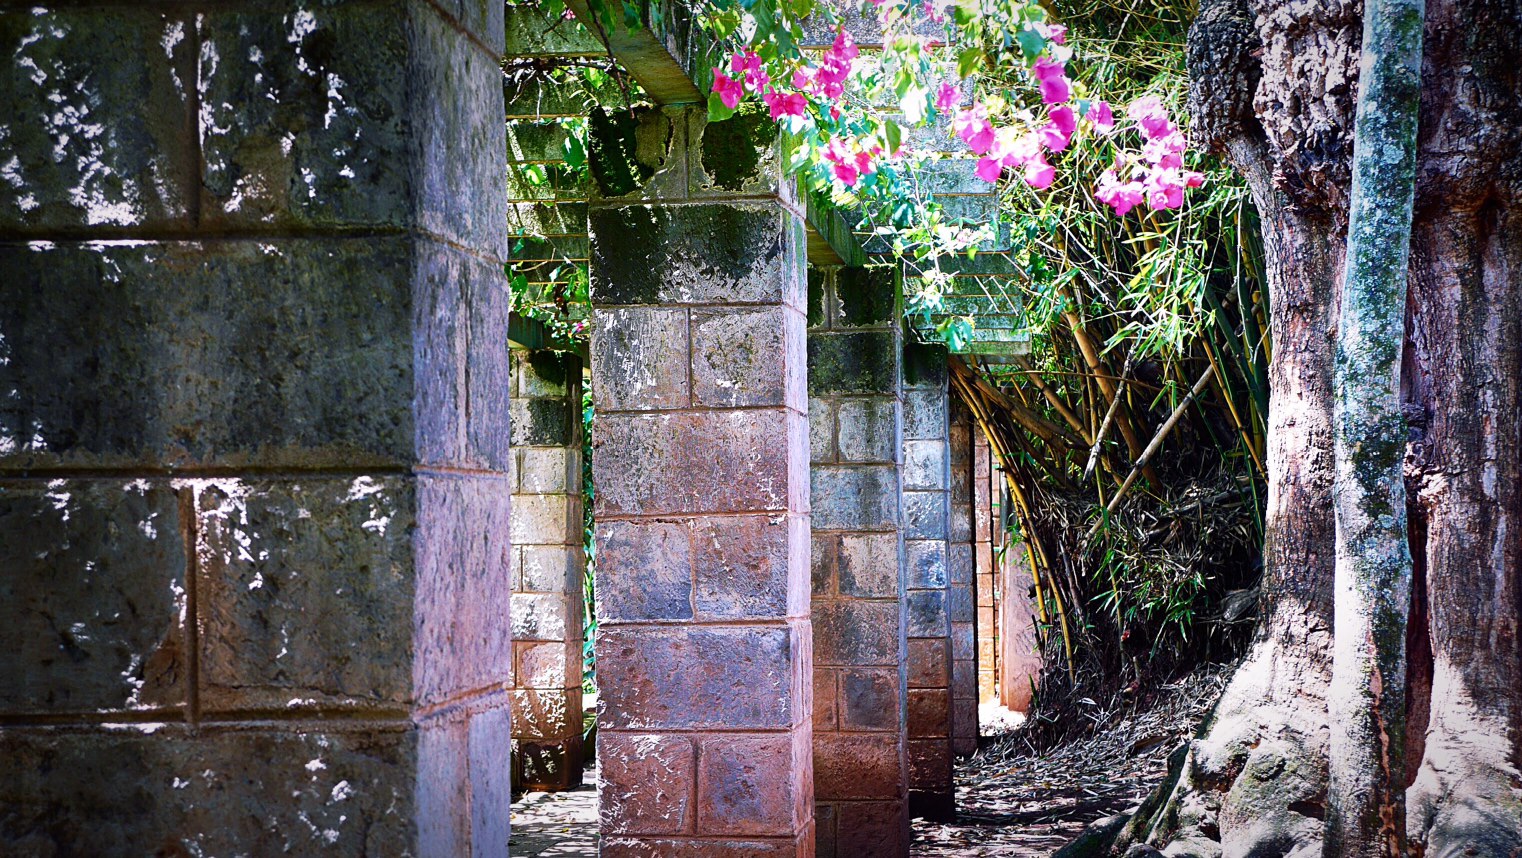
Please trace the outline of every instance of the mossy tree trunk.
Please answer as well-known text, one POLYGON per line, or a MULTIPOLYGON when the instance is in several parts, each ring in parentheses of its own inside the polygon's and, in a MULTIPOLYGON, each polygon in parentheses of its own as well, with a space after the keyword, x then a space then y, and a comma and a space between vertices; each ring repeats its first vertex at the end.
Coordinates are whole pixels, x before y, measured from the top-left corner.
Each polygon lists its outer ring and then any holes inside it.
MULTIPOLYGON (((1513 855, 1522 849, 1522 369, 1522 60, 1522 16, 1515 0, 1428 0, 1425 26, 1405 331, 1399 342, 1401 409, 1408 427, 1405 445, 1394 453, 1403 469, 1413 571, 1406 639, 1404 739, 1383 754, 1392 768, 1378 776, 1404 787, 1411 855, 1513 855)), ((1254 646, 1189 752, 1183 772, 1158 814, 1133 820, 1122 841, 1149 844, 1169 854, 1209 856, 1357 854, 1328 832, 1328 814, 1341 812, 1360 836, 1379 835, 1329 784, 1334 716, 1346 730, 1333 669, 1337 537, 1334 513, 1334 376, 1347 234, 1363 8, 1359 0, 1205 0, 1190 37, 1191 108, 1195 142, 1221 150, 1246 177, 1262 217, 1273 335, 1267 533, 1261 624, 1254 646)))
POLYGON ((1336 858, 1400 858, 1405 854, 1406 630, 1411 594, 1412 564, 1408 541, 1404 476, 1405 428, 1400 399, 1400 362, 1404 337, 1408 256, 1414 193, 1424 0, 1365 0, 1346 259, 1335 349, 1334 396, 1334 492, 1336 521, 1333 667, 1328 697, 1329 770, 1324 855, 1336 858))

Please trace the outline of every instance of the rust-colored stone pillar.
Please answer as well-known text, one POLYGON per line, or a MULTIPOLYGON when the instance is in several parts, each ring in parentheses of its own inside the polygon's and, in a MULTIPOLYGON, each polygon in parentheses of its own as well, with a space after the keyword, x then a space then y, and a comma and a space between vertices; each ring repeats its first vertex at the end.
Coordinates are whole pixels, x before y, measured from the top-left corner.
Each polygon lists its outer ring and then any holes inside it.
POLYGON ((1002 523, 995 519, 995 499, 1000 488, 997 483, 998 473, 993 466, 990 446, 986 435, 975 427, 973 434, 974 524, 975 587, 977 601, 977 671, 979 704, 997 702, 998 653, 997 594, 993 557, 995 527, 1002 528, 1002 523))
POLYGON ((814 749, 818 856, 829 858, 906 858, 911 837, 907 804, 905 599, 900 524, 900 328, 894 268, 835 268, 811 272, 809 302, 809 362, 814 669, 814 749))
POLYGON ((584 552, 582 495, 581 360, 574 355, 542 351, 512 351, 512 442, 514 495, 512 500, 513 772, 518 789, 562 790, 581 784, 583 763, 582 673, 584 552))
POLYGON ((951 625, 952 673, 952 748, 956 755, 971 755, 978 747, 976 612, 974 528, 974 487, 975 479, 972 434, 977 431, 971 413, 958 399, 953 398, 949 443, 951 470, 951 518, 948 554, 948 612, 951 625))
POLYGON ((505 856, 508 842, 509 430, 503 104, 500 70, 503 4, 376 0, 365 2, 49 2, 0 4, 0 125, 0 652, 0 855, 324 855, 505 856))
POLYGON ((948 608, 950 511, 948 356, 944 346, 907 342, 903 351, 904 424, 903 502, 908 620, 908 714, 911 813, 933 819, 949 819, 955 816, 951 739, 952 654, 948 608))
POLYGON ((806 380, 805 237, 802 217, 782 174, 774 126, 763 112, 707 127, 702 109, 668 109, 594 120, 592 148, 600 195, 590 206, 593 319, 594 477, 597 488, 599 723, 602 856, 811 856, 814 852, 811 630, 809 620, 809 459, 806 380))
POLYGON ((1011 539, 1007 545, 999 571, 1002 581, 1000 591, 1000 699, 1004 706, 1018 712, 1029 712, 1035 686, 1039 679, 1042 665, 1037 633, 1038 629, 1028 547, 1023 542, 1011 539))

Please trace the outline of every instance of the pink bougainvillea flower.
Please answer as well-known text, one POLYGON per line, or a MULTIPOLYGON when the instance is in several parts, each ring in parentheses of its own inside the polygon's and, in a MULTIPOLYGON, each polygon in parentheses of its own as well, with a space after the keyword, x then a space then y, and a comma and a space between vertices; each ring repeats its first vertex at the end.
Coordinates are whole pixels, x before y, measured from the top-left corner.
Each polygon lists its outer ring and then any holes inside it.
POLYGON ((986 117, 986 108, 980 104, 974 104, 971 108, 959 110, 952 126, 956 134, 975 154, 982 155, 988 152, 995 140, 995 134, 986 117))
POLYGON ((807 99, 801 92, 785 93, 770 88, 761 96, 769 109, 772 120, 776 120, 786 116, 804 116, 807 105, 807 99))
POLYGON ((1003 165, 1000 158, 986 156, 978 159, 975 169, 976 176, 985 182, 996 183, 1002 175, 1003 165))
POLYGON ((1052 184, 1055 178, 1055 168, 1045 161, 1043 157, 1038 157, 1026 162, 1024 168, 1024 179, 1027 185, 1038 190, 1046 189, 1052 184))
POLYGON ((748 48, 733 54, 730 60, 731 73, 734 77, 739 78, 753 71, 761 69, 762 61, 759 55, 752 49, 748 48))
POLYGON ((1190 171, 1183 172, 1185 187, 1190 188, 1197 188, 1202 186, 1204 181, 1204 175, 1198 172, 1190 171))
POLYGON ((1065 67, 1063 63, 1046 57, 1041 57, 1036 62, 1032 71, 1033 76, 1037 79, 1044 103, 1049 105, 1066 103, 1071 97, 1071 85, 1065 74, 1065 67))
POLYGON ((1155 210, 1168 210, 1180 207, 1183 202, 1184 182, 1180 170, 1169 168, 1157 168, 1149 172, 1142 182, 1146 192, 1146 201, 1149 207, 1155 210))
POLYGON ((1075 113, 1071 107, 1066 105, 1053 106, 1049 111, 1050 122, 1041 130, 1044 145, 1053 152, 1060 152, 1067 148, 1076 129, 1077 122, 1075 113))
POLYGON ((1114 119, 1111 107, 1106 100, 1095 100, 1090 106, 1087 117, 1094 127, 1102 133, 1109 133, 1114 127, 1114 119))
POLYGON ((1175 129, 1166 134, 1150 139, 1143 147, 1143 157, 1149 162, 1157 166, 1173 168, 1182 168, 1182 154, 1187 147, 1187 141, 1182 133, 1175 129))
POLYGON ((801 90, 810 88, 814 77, 817 73, 817 70, 807 67, 800 67, 793 72, 791 79, 792 86, 796 89, 801 90))
POLYGON ((1065 44, 1066 34, 1068 29, 1065 25, 1057 24, 1049 24, 1047 28, 1046 36, 1053 42, 1059 45, 1065 44))
POLYGON ((952 82, 942 82, 938 89, 935 101, 935 106, 937 110, 944 113, 949 112, 957 106, 961 94, 952 82))
POLYGON ((1095 192, 1095 198, 1100 202, 1111 207, 1117 216, 1123 216, 1136 206, 1143 202, 1146 193, 1141 183, 1134 181, 1122 182, 1114 169, 1109 169, 1102 174, 1095 192))
POLYGON ((1126 111, 1128 117, 1138 125, 1143 135, 1149 140, 1167 136, 1176 130, 1169 120, 1167 110, 1156 96, 1145 96, 1132 102, 1126 111))
POLYGON ((721 101, 728 108, 732 110, 737 106, 744 94, 744 88, 740 81, 729 77, 723 73, 719 67, 713 67, 714 79, 712 91, 718 93, 721 101))

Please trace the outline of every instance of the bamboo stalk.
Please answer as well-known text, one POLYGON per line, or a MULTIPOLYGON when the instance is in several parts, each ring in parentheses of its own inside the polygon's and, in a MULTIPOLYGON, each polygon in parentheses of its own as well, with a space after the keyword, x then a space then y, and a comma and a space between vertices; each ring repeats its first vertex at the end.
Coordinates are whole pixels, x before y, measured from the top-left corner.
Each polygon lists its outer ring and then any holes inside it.
POLYGON ((1016 358, 1016 364, 1029 373, 1029 377, 1039 391, 1068 424, 1072 428, 1082 436, 1085 444, 1092 444, 1093 440, 1091 435, 1072 411, 1040 377, 1035 371, 1031 370, 1027 360, 1022 356, 1016 358))
MULTIPOLYGON (((1081 322, 1075 312, 1068 310, 1063 313, 1087 365, 1096 375, 1096 380, 1107 397, 1114 399, 1118 398, 1121 392, 1105 377, 1099 376, 1101 364, 1097 351, 1085 332, 1081 322)), ((1133 462, 1137 461, 1143 449, 1127 414, 1117 414, 1117 425, 1126 443, 1133 462)), ((1146 466, 1142 472, 1153 485, 1161 485, 1160 481, 1150 466, 1146 466)))
POLYGON ((1105 509, 1105 515, 1098 519, 1082 541, 1087 542, 1095 536, 1108 516, 1113 513, 1146 464, 1161 446, 1163 442, 1188 407, 1203 389, 1216 372, 1213 362, 1201 376, 1189 393, 1179 404, 1155 434, 1142 455, 1134 465, 1120 488, 1105 509))

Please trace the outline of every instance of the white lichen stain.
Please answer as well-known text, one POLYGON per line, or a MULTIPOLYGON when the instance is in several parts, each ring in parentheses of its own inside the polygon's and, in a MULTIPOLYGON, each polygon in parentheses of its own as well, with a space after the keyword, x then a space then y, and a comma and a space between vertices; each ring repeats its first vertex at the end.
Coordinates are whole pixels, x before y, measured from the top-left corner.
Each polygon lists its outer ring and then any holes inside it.
POLYGON ((340 780, 333 788, 329 799, 333 802, 341 802, 351 797, 355 791, 347 780, 340 780))
POLYGON ((310 772, 316 772, 327 768, 324 762, 319 758, 315 758, 304 765, 304 768, 310 772))

